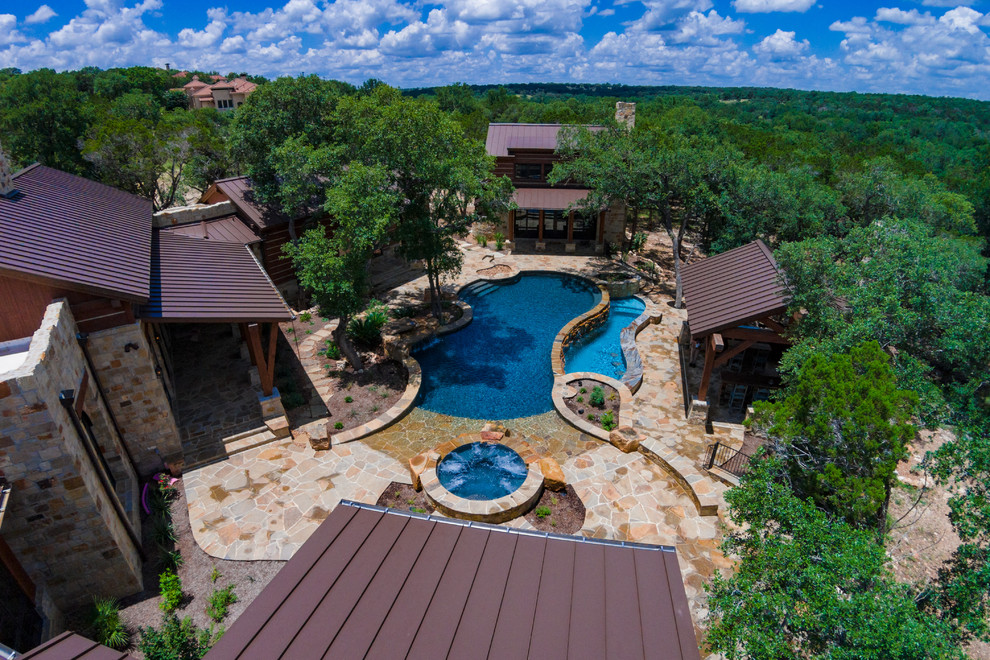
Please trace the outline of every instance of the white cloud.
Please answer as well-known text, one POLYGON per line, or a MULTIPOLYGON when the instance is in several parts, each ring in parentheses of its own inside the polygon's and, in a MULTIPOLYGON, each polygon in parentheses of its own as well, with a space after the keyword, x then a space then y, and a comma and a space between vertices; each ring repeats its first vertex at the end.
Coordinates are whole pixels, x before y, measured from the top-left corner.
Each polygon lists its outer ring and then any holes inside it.
POLYGON ((745 21, 720 16, 716 10, 711 10, 707 15, 700 12, 692 12, 679 22, 677 29, 671 37, 671 41, 675 43, 696 43, 704 45, 711 45, 720 41, 715 38, 722 35, 741 34, 745 29, 745 21))
POLYGON ((792 31, 784 31, 778 28, 775 33, 766 37, 753 47, 754 52, 777 59, 791 59, 800 56, 810 48, 810 42, 806 39, 799 41, 795 40, 796 33, 792 31))
POLYGON ((737 11, 745 13, 793 12, 804 12, 811 8, 815 4, 816 0, 733 0, 733 6, 737 11))
POLYGON ((24 22, 28 24, 40 24, 46 22, 58 14, 50 7, 46 4, 42 4, 37 10, 25 18, 24 22))
POLYGON ((879 8, 876 13, 874 20, 905 25, 930 25, 935 23, 935 19, 930 12, 921 13, 916 9, 905 11, 898 8, 879 8))
POLYGON ((25 41, 25 38, 16 29, 17 18, 12 14, 0 14, 0 45, 5 45, 25 41))
POLYGON ((712 8, 712 2, 708 0, 642 0, 647 10, 640 18, 626 24, 628 28, 641 31, 664 29, 671 27, 679 18, 691 12, 703 12, 712 8))
POLYGON ((921 5, 935 7, 950 7, 967 6, 975 4, 976 0, 923 0, 921 5))

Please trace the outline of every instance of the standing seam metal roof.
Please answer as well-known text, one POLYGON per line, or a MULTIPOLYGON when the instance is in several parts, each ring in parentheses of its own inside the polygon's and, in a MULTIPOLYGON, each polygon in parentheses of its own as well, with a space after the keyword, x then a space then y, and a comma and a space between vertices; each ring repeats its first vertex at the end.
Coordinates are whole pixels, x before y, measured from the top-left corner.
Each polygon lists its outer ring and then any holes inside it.
POLYGON ((782 279, 782 272, 768 247, 758 240, 748 244, 685 266, 682 272, 683 291, 688 313, 688 322, 692 337, 697 339, 712 333, 786 311, 790 298, 782 279))
POLYGON ((69 631, 59 635, 18 657, 22 660, 134 660, 133 656, 121 651, 116 651, 84 637, 76 633, 69 631))
POLYGON ((143 318, 186 322, 287 321, 293 317, 291 311, 248 247, 242 244, 189 237, 169 232, 155 231, 152 253, 151 296, 147 304, 142 306, 139 313, 143 318))
MULTIPOLYGON (((486 140, 486 149, 488 154, 494 156, 509 156, 509 149, 532 149, 555 150, 557 145, 557 136, 564 124, 490 123, 488 129, 486 140)), ((589 130, 596 131, 604 130, 602 126, 586 125, 589 130)))
POLYGON ((536 658, 697 659, 699 654, 674 548, 567 537, 401 512, 343 501, 223 636, 206 657, 210 660, 298 658, 536 658))
POLYGON ((54 283, 67 288, 88 291, 114 298, 142 302, 148 299, 152 229, 152 205, 150 201, 99 183, 41 165, 33 165, 14 175, 14 184, 18 192, 11 198, 0 197, 0 271, 54 283))
POLYGON ((286 215, 254 198, 253 186, 248 176, 241 176, 219 180, 215 182, 217 189, 224 193, 233 202, 237 209, 259 228, 263 230, 272 227, 287 223, 289 219, 286 215))
POLYGON ((260 237, 249 227, 234 214, 213 219, 198 222, 162 227, 161 231, 169 232, 176 235, 181 235, 205 239, 243 244, 253 244, 261 241, 260 237))

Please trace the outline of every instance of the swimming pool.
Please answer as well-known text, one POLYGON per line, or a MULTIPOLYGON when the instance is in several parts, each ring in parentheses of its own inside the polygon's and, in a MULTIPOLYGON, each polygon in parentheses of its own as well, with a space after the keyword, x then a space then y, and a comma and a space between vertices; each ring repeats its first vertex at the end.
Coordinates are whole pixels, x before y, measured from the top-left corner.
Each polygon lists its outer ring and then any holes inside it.
POLYGON ((620 379, 625 374, 626 366, 620 343, 620 331, 631 324, 645 309, 645 304, 641 299, 634 297, 619 299, 611 299, 608 319, 602 327, 579 340, 566 349, 564 362, 567 373, 584 372, 593 372, 620 379))
POLYGON ((552 410, 551 392, 552 388, 551 347, 558 332, 570 321, 594 307, 601 298, 601 291, 587 279, 562 274, 524 273, 512 284, 476 283, 461 291, 460 297, 473 307, 473 322, 462 329, 429 342, 412 351, 422 368, 422 381, 419 406, 430 411, 459 417, 500 420, 536 415, 552 410))

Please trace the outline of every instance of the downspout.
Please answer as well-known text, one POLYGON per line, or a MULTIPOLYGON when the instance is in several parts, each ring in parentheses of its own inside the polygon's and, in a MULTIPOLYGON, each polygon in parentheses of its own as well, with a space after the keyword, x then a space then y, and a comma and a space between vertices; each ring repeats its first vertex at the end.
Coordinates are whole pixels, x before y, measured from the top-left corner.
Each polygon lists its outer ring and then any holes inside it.
POLYGON ((140 478, 140 474, 137 469, 136 465, 124 439, 115 415, 109 402, 99 376, 87 347, 88 337, 88 333, 81 332, 77 332, 76 337, 84 355, 86 362, 91 373, 98 393, 106 409, 115 432, 132 470, 136 477, 140 478))
POLYGON ((147 560, 147 556, 142 546, 141 540, 132 526, 126 512, 111 485, 107 476, 104 472, 98 456, 94 454, 94 449, 91 445, 74 409, 75 399, 75 392, 71 390, 62 390, 59 395, 59 400, 68 414, 76 433, 90 460, 90 464, 96 472, 105 494, 110 500, 119 519, 122 523, 129 537, 136 549, 142 562, 147 560))

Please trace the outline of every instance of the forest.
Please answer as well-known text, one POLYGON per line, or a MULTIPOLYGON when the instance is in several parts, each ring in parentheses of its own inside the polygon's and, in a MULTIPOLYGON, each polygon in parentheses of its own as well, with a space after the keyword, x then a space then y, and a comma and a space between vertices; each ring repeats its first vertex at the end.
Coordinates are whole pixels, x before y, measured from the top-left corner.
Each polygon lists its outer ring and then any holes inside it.
POLYGON ((249 173, 260 196, 297 218, 320 208, 340 220, 335 235, 308 231, 287 254, 325 313, 348 319, 366 306, 365 265, 382 240, 399 240, 405 257, 426 261, 431 290, 459 264, 454 239, 470 222, 507 205, 509 181, 495 179, 483 143, 489 121, 606 125, 604 132, 570 128, 552 177, 580 182, 591 189, 588 205, 623 199, 631 208, 630 242, 641 223, 667 233, 676 270, 686 237, 710 255, 762 238, 786 271, 798 322, 782 365, 785 386, 772 401, 758 406, 753 426, 772 440, 773 455, 763 457, 727 496, 736 531, 727 537, 724 550, 740 558, 737 568, 710 585, 709 646, 731 657, 886 658, 962 657, 966 643, 990 638, 990 223, 990 104, 962 99, 751 88, 654 87, 573 84, 465 85, 399 91, 373 79, 360 86, 310 76, 264 81, 238 111, 188 110, 172 72, 138 67, 103 71, 0 70, 0 141, 17 166, 37 161, 97 179, 147 198, 158 208, 179 204, 219 177, 249 173), (952 493, 950 520, 962 542, 935 579, 923 584, 899 583, 886 568, 887 508, 899 464, 918 429, 950 426, 956 438, 926 458, 925 469, 952 493), (618 126, 612 117, 616 100, 637 102, 635 130, 618 126))

